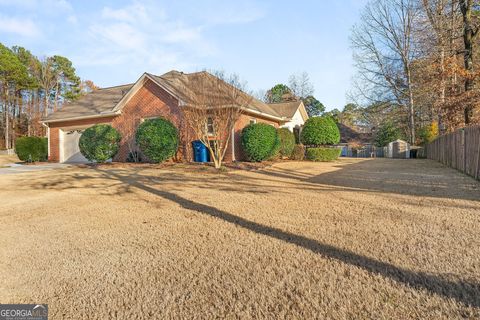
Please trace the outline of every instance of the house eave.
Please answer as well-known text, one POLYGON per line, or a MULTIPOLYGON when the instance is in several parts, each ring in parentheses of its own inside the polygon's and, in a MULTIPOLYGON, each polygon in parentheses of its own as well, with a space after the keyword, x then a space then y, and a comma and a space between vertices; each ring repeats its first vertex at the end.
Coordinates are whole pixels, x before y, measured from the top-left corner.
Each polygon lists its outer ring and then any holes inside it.
POLYGON ((261 116, 265 118, 275 120, 281 122, 287 122, 291 120, 285 117, 279 117, 262 112, 248 108, 244 107, 243 106, 242 110, 248 113, 261 116))
POLYGON ((43 124, 53 123, 71 121, 80 120, 91 119, 109 117, 115 116, 120 114, 120 111, 115 111, 117 112, 112 112, 100 114, 85 116, 72 117, 68 118, 54 119, 48 120, 50 119, 39 121, 43 124))

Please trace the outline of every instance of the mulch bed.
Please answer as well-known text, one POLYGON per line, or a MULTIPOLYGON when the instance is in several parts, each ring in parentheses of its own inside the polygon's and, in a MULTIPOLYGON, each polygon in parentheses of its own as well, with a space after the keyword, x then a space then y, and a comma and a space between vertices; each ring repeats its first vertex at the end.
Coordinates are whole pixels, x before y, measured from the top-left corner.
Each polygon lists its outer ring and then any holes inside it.
POLYGON ((75 166, 86 168, 116 169, 128 169, 132 168, 145 169, 180 169, 187 172, 212 173, 226 173, 232 171, 238 170, 253 171, 267 168, 280 161, 250 162, 240 162, 224 163, 221 169, 215 169, 213 163, 176 162, 170 161, 158 164, 148 163, 130 163, 114 162, 98 164, 79 164, 75 166))

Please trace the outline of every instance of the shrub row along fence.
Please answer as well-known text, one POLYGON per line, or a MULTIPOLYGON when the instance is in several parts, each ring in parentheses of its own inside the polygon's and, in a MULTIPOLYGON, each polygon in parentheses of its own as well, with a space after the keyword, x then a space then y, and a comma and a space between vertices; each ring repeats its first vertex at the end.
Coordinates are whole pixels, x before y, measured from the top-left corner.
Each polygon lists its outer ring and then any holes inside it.
POLYGON ((440 162, 447 166, 460 170, 460 171, 477 179, 480 179, 480 126, 471 126, 456 131, 452 133, 441 136, 425 146, 425 156, 429 159, 435 160, 440 162))

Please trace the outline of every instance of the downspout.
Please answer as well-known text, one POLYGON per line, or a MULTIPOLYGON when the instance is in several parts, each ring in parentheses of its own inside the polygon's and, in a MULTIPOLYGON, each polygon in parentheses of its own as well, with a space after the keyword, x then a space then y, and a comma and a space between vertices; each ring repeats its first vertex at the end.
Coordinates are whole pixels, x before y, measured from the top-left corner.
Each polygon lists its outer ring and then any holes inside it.
POLYGON ((42 126, 46 127, 47 129, 47 140, 48 156, 48 161, 50 158, 50 152, 51 154, 50 147, 50 129, 48 125, 46 123, 42 122, 41 121, 42 126))

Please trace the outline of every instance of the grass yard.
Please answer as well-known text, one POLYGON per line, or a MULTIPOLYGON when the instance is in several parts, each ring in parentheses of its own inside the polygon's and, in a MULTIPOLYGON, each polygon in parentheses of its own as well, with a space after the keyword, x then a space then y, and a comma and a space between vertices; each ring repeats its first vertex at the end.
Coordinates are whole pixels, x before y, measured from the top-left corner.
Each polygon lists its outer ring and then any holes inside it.
POLYGON ((6 155, 0 154, 0 167, 6 166, 8 164, 19 162, 21 162, 20 161, 16 155, 6 155))
POLYGON ((363 318, 420 318, 441 319, 480 316, 480 183, 430 160, 344 160, 332 163, 287 162, 256 171, 231 171, 219 174, 183 166, 156 169, 151 167, 75 168, 0 176, 0 302, 5 303, 48 303, 51 318, 117 318, 132 319, 150 317, 181 318, 363 318))

